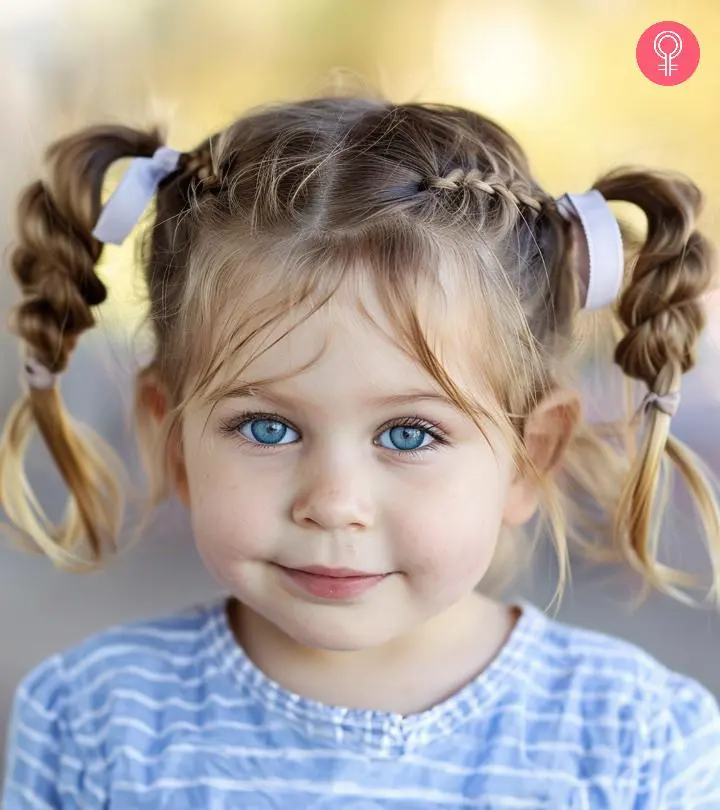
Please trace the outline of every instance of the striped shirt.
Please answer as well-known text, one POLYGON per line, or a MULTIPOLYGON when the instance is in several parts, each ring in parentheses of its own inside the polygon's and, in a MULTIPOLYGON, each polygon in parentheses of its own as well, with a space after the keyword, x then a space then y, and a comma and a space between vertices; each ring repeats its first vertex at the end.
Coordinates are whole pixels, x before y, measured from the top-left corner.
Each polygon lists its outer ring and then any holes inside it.
POLYGON ((522 614, 506 645, 483 673, 453 696, 427 711, 411 716, 327 706, 288 691, 262 674, 238 645, 227 620, 225 599, 157 620, 139 622, 103 631, 66 653, 48 659, 23 679, 15 695, 3 792, 2 810, 196 809, 319 810, 416 810, 420 807, 492 809, 689 810, 720 808, 720 711, 710 693, 694 681, 671 671, 631 644, 552 620, 529 603, 521 603, 522 614))

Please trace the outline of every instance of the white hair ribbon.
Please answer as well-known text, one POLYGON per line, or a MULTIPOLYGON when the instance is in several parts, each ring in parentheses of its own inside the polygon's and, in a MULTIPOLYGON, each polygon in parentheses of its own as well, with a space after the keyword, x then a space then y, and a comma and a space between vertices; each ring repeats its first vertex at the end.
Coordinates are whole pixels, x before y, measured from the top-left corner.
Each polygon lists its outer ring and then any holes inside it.
POLYGON ((587 294, 583 309, 593 310, 604 308, 615 301, 620 291, 624 275, 624 258, 621 232, 616 218, 602 194, 597 189, 581 194, 565 194, 557 200, 558 209, 565 218, 576 217, 580 221, 585 235, 589 256, 589 270, 587 294))
POLYGON ((30 387, 37 389, 42 389, 46 390, 52 388, 56 384, 57 376, 53 373, 36 358, 29 356, 24 359, 23 367, 25 379, 30 387))
POLYGON ((645 414, 649 413, 652 407, 671 417, 675 415, 679 407, 681 398, 680 391, 673 391, 663 395, 659 395, 653 392, 647 393, 643 399, 638 409, 639 413, 645 414))
POLYGON ((92 234, 100 242, 121 245, 137 223, 154 196, 161 181, 176 169, 182 153, 169 147, 161 146, 155 152, 151 158, 143 157, 134 158, 115 190, 102 210, 92 234))

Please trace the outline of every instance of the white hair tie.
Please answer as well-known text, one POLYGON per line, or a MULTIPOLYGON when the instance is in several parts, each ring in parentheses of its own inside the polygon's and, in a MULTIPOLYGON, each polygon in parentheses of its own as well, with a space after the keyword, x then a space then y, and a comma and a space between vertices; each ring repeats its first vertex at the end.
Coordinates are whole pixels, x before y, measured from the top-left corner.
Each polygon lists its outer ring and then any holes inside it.
POLYGON ((654 408, 671 417, 676 414, 680 404, 681 398, 680 391, 674 391, 663 395, 659 395, 653 392, 648 392, 643 399, 638 409, 638 413, 647 414, 653 408, 654 408))
POLYGON ((574 217, 581 222, 589 254, 589 268, 587 294, 583 309, 592 310, 604 308, 616 300, 621 289, 624 275, 624 258, 621 232, 616 218, 602 194, 598 190, 594 189, 582 194, 566 194, 556 200, 560 213, 567 219, 574 217))
POLYGON ((181 152, 162 145, 156 150, 151 158, 143 157, 134 158, 122 179, 102 210, 92 234, 100 242, 121 245, 134 227, 153 198, 160 182, 177 168, 181 152))
POLYGON ((25 358, 23 367, 25 379, 30 387, 43 390, 50 389, 56 384, 57 379, 57 375, 52 372, 37 359, 29 356, 25 358))

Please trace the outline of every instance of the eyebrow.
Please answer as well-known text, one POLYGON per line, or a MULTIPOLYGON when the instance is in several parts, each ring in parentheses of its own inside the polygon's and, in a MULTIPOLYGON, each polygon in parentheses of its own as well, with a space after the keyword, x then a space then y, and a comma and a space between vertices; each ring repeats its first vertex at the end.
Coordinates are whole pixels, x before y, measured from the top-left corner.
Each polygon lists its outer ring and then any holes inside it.
MULTIPOLYGON (((455 403, 446 395, 437 392, 415 389, 403 393, 381 396, 371 397, 363 401, 365 405, 378 407, 407 404, 418 401, 434 401, 455 407, 455 403)), ((261 397, 285 405, 292 404, 292 399, 270 391, 267 385, 259 384, 245 384, 228 389, 224 394, 223 398, 261 397)))

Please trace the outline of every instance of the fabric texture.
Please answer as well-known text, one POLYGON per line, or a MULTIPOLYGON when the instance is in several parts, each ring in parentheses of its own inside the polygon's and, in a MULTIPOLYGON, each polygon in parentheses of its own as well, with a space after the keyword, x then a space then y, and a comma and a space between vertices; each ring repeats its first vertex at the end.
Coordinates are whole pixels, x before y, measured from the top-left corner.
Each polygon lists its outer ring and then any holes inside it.
POLYGON ((48 659, 26 676, 17 690, 10 729, 2 810, 186 809, 317 810, 416 810, 420 808, 581 808, 585 810, 707 810, 720 807, 720 714, 716 700, 697 682, 672 672, 631 644, 552 620, 531 604, 521 602, 522 614, 504 649, 481 675, 445 702, 414 716, 331 707, 297 696, 268 679, 239 648, 229 627, 224 599, 167 617, 108 629, 63 654, 48 659))

